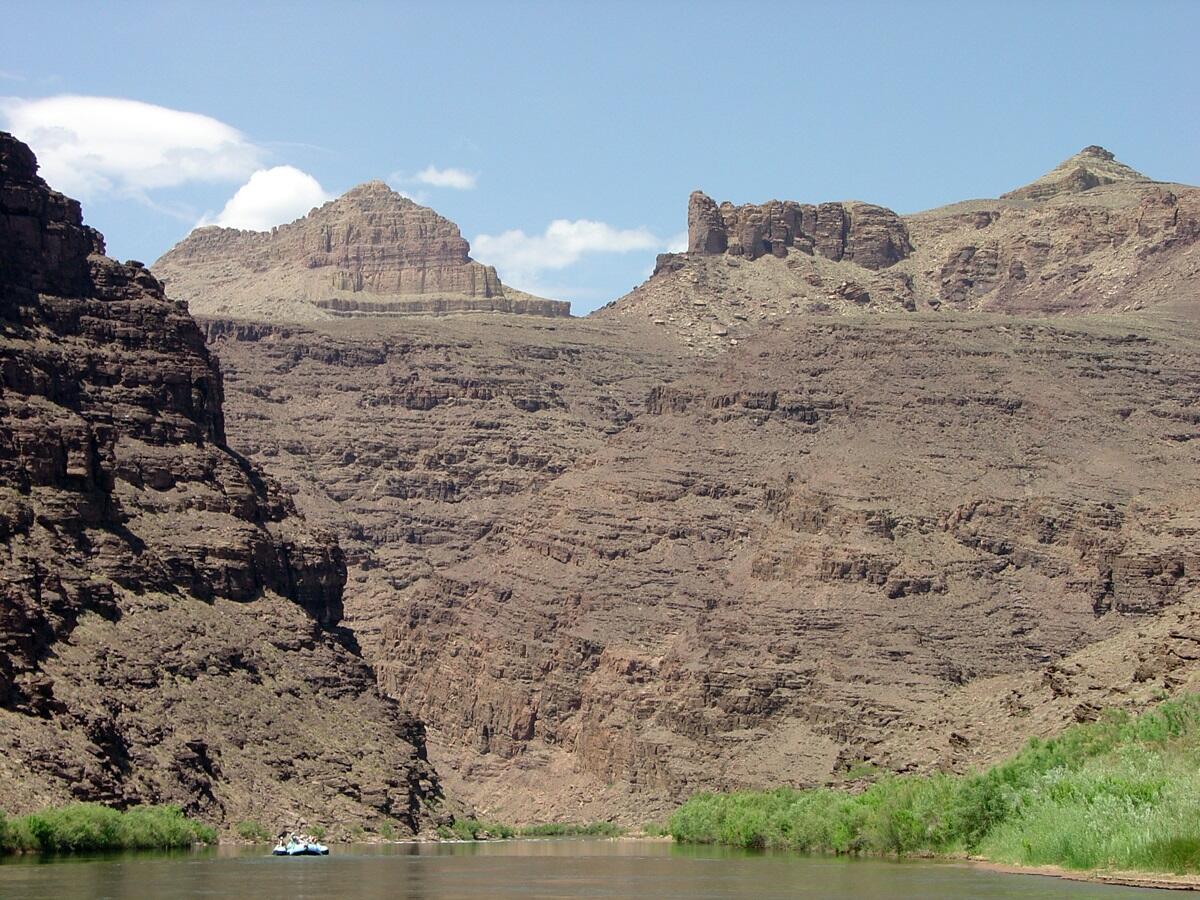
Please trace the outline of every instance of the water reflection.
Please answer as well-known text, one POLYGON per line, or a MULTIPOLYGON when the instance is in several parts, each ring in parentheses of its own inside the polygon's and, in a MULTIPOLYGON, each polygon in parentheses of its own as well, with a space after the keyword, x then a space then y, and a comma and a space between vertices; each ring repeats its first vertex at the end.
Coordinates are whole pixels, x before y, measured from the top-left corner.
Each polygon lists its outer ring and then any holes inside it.
POLYGON ((0 864, 0 897, 40 900, 237 897, 270 898, 403 898, 407 900, 447 900, 453 898, 652 897, 661 900, 750 897, 760 900, 788 897, 881 900, 900 897, 1012 899, 1065 898, 1120 900, 1160 893, 987 872, 965 865, 919 861, 898 862, 762 853, 634 840, 552 839, 486 843, 333 846, 330 857, 273 858, 261 848, 223 847, 192 852, 56 858, 15 858, 0 864))

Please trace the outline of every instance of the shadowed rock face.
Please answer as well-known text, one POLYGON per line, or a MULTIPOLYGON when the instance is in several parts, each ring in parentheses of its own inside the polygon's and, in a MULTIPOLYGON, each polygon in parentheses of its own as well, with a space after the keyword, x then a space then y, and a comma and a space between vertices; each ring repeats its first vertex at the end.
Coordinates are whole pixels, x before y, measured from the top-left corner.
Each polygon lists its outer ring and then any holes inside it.
POLYGON ((535 298, 503 287, 494 269, 469 259, 469 246, 454 223, 391 190, 384 182, 374 181, 359 186, 292 223, 264 233, 214 227, 198 228, 154 264, 154 269, 175 296, 188 300, 194 313, 248 315, 280 321, 306 321, 342 317, 493 311, 549 316, 569 316, 569 303, 535 298))
POLYGON ((117 803, 173 801, 217 821, 254 810, 261 817, 273 801, 297 813, 326 803, 342 817, 391 816, 414 831, 422 825, 421 796, 437 792, 424 756, 421 726, 375 696, 370 672, 337 635, 346 570, 342 552, 331 537, 313 533, 253 466, 226 445, 222 377, 185 305, 166 298, 158 281, 139 263, 107 259, 100 234, 82 224, 79 204, 46 187, 27 146, 0 132, 0 536, 5 563, 0 568, 0 790, 9 811, 68 797, 117 803), (354 742, 339 739, 327 751, 343 761, 343 792, 317 782, 285 784, 281 769, 297 765, 281 755, 324 740, 322 718, 338 709, 361 719, 349 731, 381 754, 355 774, 354 742), (377 803, 365 801, 364 779, 382 784, 377 803), (298 691, 296 708, 278 702, 280 689, 298 691))

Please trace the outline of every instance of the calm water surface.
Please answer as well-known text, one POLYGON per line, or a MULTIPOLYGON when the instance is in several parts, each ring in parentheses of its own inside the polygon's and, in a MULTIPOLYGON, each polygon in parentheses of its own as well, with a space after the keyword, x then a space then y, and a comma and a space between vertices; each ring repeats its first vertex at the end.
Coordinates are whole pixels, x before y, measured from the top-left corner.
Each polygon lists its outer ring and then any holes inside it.
POLYGON ((256 848, 226 848, 167 855, 134 854, 49 861, 18 859, 0 863, 0 898, 40 900, 126 900, 130 898, 288 898, 292 900, 339 898, 557 898, 561 897, 701 900, 705 898, 830 898, 846 900, 981 898, 1062 898, 1120 900, 1173 893, 1067 882, 1048 878, 991 873, 965 865, 922 861, 854 860, 774 854, 753 854, 716 848, 679 847, 665 842, 560 839, 469 844, 334 846, 328 858, 273 858, 256 848))

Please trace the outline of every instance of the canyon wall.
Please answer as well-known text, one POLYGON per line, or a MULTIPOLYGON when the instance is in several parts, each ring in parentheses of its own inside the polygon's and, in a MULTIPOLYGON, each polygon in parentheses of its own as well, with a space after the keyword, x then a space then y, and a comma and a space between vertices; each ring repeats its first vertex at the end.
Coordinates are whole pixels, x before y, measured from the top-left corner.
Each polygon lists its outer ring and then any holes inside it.
POLYGON ((442 792, 425 755, 423 726, 380 695, 351 638, 341 627, 346 569, 343 553, 331 535, 314 531, 268 480, 226 442, 222 376, 186 306, 166 297, 159 282, 139 263, 108 259, 101 234, 83 224, 79 203, 51 190, 37 175, 34 155, 12 136, 0 133, 0 548, 0 799, 9 813, 73 799, 114 803, 173 802, 206 819, 225 823, 246 819, 333 824, 392 822, 411 833, 427 827, 442 792))

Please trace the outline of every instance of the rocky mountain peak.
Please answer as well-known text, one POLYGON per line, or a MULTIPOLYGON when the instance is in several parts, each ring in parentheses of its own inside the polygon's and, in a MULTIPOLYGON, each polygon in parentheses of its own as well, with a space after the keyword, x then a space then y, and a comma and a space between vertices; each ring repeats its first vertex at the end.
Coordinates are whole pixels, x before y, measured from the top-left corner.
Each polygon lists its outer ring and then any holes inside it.
POLYGON ((1063 194, 1074 194, 1102 185, 1126 182, 1147 182, 1151 180, 1141 173, 1119 161, 1112 152, 1098 145, 1090 145, 1062 162, 1049 172, 1029 184, 1002 195, 1003 199, 1023 199, 1040 200, 1063 194))
POLYGON ((499 311, 554 316, 569 316, 569 304, 506 291, 494 268, 470 259, 470 246, 455 223, 391 189, 383 180, 364 182, 298 220, 267 233, 198 228, 154 264, 155 272, 170 284, 173 295, 187 299, 194 313, 265 320, 304 321, 353 316, 386 316, 478 311, 499 311))
POLYGON ((446 222, 431 209, 422 206, 406 196, 394 190, 383 180, 372 180, 357 185, 315 211, 342 211, 348 213, 355 211, 361 212, 386 210, 393 211, 398 215, 411 214, 415 211, 423 210, 446 222))

